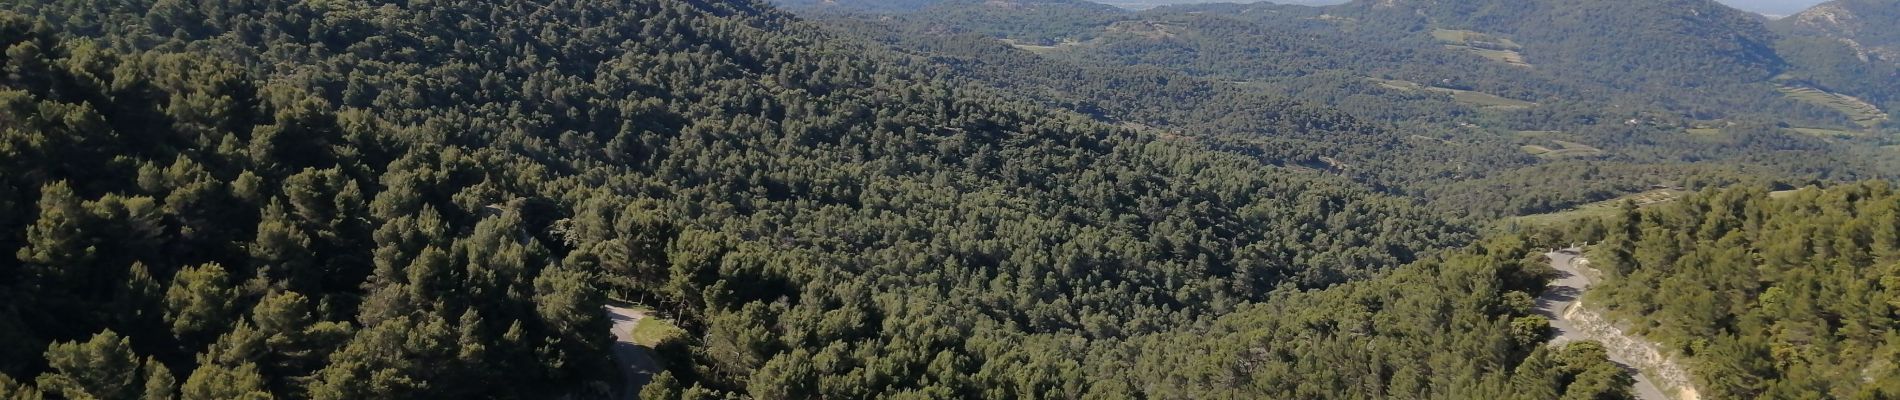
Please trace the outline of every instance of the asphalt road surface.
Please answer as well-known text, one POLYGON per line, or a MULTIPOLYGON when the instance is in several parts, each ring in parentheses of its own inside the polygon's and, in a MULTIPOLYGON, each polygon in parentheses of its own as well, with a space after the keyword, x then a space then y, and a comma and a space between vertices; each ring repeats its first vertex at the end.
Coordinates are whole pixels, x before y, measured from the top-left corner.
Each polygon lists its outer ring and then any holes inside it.
POLYGON ((659 365, 648 350, 634 341, 631 333, 637 322, 646 317, 645 313, 637 310, 609 305, 605 309, 612 322, 612 332, 616 339, 612 349, 615 361, 622 374, 624 385, 617 398, 625 400, 633 400, 638 398, 640 388, 651 381, 652 377, 660 371, 659 365))
MULTIPOLYGON (((1581 248, 1570 248, 1546 254, 1554 268, 1558 271, 1559 277, 1552 280, 1544 294, 1537 299, 1537 312, 1548 319, 1555 333, 1552 343, 1563 343, 1593 339, 1576 329, 1571 322, 1563 318, 1563 312, 1587 291, 1593 283, 1583 274, 1575 263, 1580 256, 1581 248)), ((1670 400, 1659 388, 1626 360, 1611 353, 1610 360, 1630 371, 1635 381, 1632 390, 1638 399, 1651 400, 1670 400)))

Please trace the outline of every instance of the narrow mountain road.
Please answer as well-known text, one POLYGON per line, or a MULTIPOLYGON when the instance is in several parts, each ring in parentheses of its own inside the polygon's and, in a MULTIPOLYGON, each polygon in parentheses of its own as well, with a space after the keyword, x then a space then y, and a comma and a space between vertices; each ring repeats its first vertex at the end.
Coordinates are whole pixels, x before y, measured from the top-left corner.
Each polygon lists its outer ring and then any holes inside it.
MULTIPOLYGON (((1544 294, 1536 300, 1537 312, 1548 319, 1556 334, 1550 343, 1555 344, 1594 339, 1585 334, 1564 317, 1564 312, 1575 303, 1593 284, 1576 264, 1581 252, 1581 248, 1570 248, 1545 254, 1560 276, 1550 283, 1544 294)), ((1670 400, 1658 386, 1632 366, 1631 362, 1611 353, 1610 360, 1630 371, 1635 380, 1632 390, 1639 400, 1670 400)))
POLYGON ((612 332, 616 339, 612 349, 615 361, 622 374, 624 385, 616 398, 624 400, 633 400, 638 398, 640 389, 660 371, 659 365, 648 349, 635 342, 632 336, 633 329, 640 320, 646 317, 644 312, 634 309, 609 305, 605 309, 612 321, 612 332))

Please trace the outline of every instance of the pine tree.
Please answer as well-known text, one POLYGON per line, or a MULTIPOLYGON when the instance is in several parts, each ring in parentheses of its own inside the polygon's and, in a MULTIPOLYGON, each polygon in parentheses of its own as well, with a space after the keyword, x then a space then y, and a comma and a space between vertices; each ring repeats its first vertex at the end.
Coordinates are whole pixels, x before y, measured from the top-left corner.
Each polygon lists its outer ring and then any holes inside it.
MULTIPOLYGON (((89 214, 69 185, 63 181, 43 186, 38 204, 38 220, 26 230, 26 245, 18 250, 17 256, 23 265, 22 284, 25 291, 18 299, 38 303, 31 310, 68 317, 85 314, 79 308, 77 293, 83 291, 83 283, 93 272, 93 261, 97 257, 94 239, 88 231, 92 229, 89 214)), ((44 321, 47 330, 58 331, 54 321, 44 321)))
POLYGON ((0 400, 41 400, 45 397, 42 392, 28 384, 16 381, 12 377, 0 372, 0 400))
POLYGON ((323 274, 313 264, 316 255, 312 248, 312 240, 288 215, 281 200, 273 199, 265 209, 256 230, 256 237, 248 247, 256 282, 247 285, 251 291, 259 291, 271 288, 282 290, 313 291, 322 289, 319 283, 323 274))
MULTIPOLYGON (((599 350, 612 345, 606 334, 611 326, 603 311, 606 304, 606 297, 590 284, 590 274, 556 267, 543 270, 534 281, 534 306, 541 323, 557 334, 552 336, 554 347, 543 352, 542 369, 550 371, 603 371, 612 368, 599 350)), ((575 377, 558 377, 557 381, 575 377)))
POLYGON ((148 356, 143 363, 144 380, 143 393, 139 400, 174 400, 177 389, 175 377, 168 368, 154 358, 148 356))
POLYGON ((1554 399, 1558 397, 1563 384, 1561 377, 1556 365, 1549 359, 1549 349, 1545 347, 1537 347, 1516 368, 1511 376, 1512 387, 1520 392, 1514 398, 1526 400, 1543 400, 1554 399))
POLYGON ((42 390, 66 398, 88 398, 106 400, 132 400, 140 398, 144 393, 144 376, 139 359, 132 349, 129 339, 108 330, 95 335, 87 342, 61 342, 50 345, 45 354, 48 365, 53 371, 39 375, 36 385, 42 390))
POLYGON ((347 340, 349 329, 348 325, 332 322, 320 322, 315 319, 307 298, 295 292, 275 292, 260 300, 252 310, 250 317, 265 350, 256 361, 265 375, 271 379, 271 387, 275 393, 289 393, 295 384, 292 380, 296 377, 306 376, 315 371, 329 352, 347 340))
POLYGON ((180 392, 179 400, 268 400, 274 397, 266 391, 265 380, 259 372, 255 364, 243 363, 233 368, 202 359, 200 365, 185 382, 180 392))
POLYGON ((175 275, 165 294, 165 319, 169 322, 173 335, 188 342, 204 343, 215 337, 216 333, 233 321, 233 310, 235 306, 236 294, 223 267, 215 263, 182 269, 175 275))
POLYGON ((161 327, 165 324, 163 303, 165 294, 163 286, 153 275, 147 265, 136 261, 129 270, 126 278, 115 296, 112 309, 117 321, 115 325, 132 335, 143 337, 157 337, 168 336, 169 332, 161 327))
POLYGON ((652 380, 640 388, 639 398, 642 400, 675 400, 682 399, 682 390, 680 384, 670 371, 663 371, 653 376, 652 380))

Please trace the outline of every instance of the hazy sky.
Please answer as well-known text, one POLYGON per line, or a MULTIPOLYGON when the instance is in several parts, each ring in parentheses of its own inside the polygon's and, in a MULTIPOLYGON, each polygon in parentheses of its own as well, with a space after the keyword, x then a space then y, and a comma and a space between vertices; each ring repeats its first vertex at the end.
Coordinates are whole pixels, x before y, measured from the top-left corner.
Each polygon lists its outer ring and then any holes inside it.
MULTIPOLYGON (((1717 0, 1740 9, 1771 15, 1787 15, 1795 13, 1827 0, 1717 0)), ((1245 0, 1095 0, 1099 2, 1126 6, 1138 4, 1148 5, 1214 2, 1220 1, 1249 2, 1245 0)), ((1268 0, 1275 3, 1298 4, 1333 4, 1342 3, 1347 0, 1268 0)))

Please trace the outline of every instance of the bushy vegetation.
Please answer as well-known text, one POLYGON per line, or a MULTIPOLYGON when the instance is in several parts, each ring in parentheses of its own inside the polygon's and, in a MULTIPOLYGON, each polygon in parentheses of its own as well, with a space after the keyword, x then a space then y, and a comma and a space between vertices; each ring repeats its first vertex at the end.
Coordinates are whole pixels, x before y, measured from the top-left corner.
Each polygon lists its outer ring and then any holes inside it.
POLYGON ((1380 279, 1359 282, 1324 291, 1295 294, 1236 312, 1219 320, 1211 328, 1146 337, 1111 351, 1112 356, 1132 361, 1127 366, 1113 361, 1102 368, 1121 370, 1135 392, 1151 398, 1479 398, 1508 399, 1627 399, 1631 377, 1605 358, 1605 350, 1593 341, 1558 347, 1545 346, 1546 320, 1531 313, 1550 268, 1535 256, 1540 246, 1511 236, 1495 238, 1463 251, 1406 267, 1380 279))
MULTIPOLYGON (((1824 104, 1789 98, 1776 89, 1808 69, 1788 67, 1762 44, 1776 41, 1761 23, 1711 2, 1682 0, 1665 4, 1542 2, 1485 3, 1367 2, 1320 8, 1261 4, 1184 6, 1100 16, 1036 15, 1067 20, 1027 24, 989 14, 997 5, 946 2, 912 13, 871 16, 813 14, 835 31, 892 45, 947 68, 951 76, 1112 122, 1125 123, 1278 164, 1344 175, 1386 192, 1421 198, 1446 211, 1486 218, 1548 212, 1628 194, 1655 185, 1698 187, 1725 182, 1768 181, 1787 184, 1900 176, 1887 155, 1861 151, 1893 141, 1894 135, 1812 136, 1816 129, 1864 129, 1865 113, 1850 116, 1824 104), (1087 27, 1086 40, 1032 52, 1013 49, 994 38, 1021 38, 1016 29, 1049 24, 1087 27), (1520 49, 1530 57, 1562 58, 1556 65, 1524 68, 1442 47, 1447 37, 1465 44, 1520 49), (1602 43, 1571 43, 1600 36, 1647 43, 1691 43, 1698 50, 1678 52, 1656 46, 1601 48, 1602 43), (1692 129, 1716 129, 1721 135, 1686 135, 1692 129), (1761 71, 1787 71, 1776 79, 1761 71), (1577 17, 1600 22, 1577 26, 1577 17), (1564 23, 1531 23, 1543 17, 1564 23)), ((1865 69, 1827 75, 1837 80, 1871 76, 1865 69)))
POLYGON ((1046 367, 1067 352, 1014 345, 1024 336, 1059 343, 1117 340, 1192 326, 1283 291, 1320 288, 1367 277, 1472 239, 1470 231, 1404 200, 1361 189, 1344 180, 1285 172, 1245 157, 1160 139, 931 79, 933 71, 888 53, 837 40, 756 3, 631 0, 612 2, 476 2, 365 6, 359 3, 156 2, 121 8, 114 2, 12 3, 3 31, 7 50, 4 244, 21 250, 4 267, 8 351, 0 356, 10 391, 44 391, 59 397, 157 397, 435 398, 601 394, 613 376, 604 361, 608 329, 600 309, 608 295, 647 299, 691 332, 690 356, 667 375, 694 393, 734 390, 768 398, 811 392, 839 398, 909 393, 1049 395, 1087 380, 1046 367))
MULTIPOLYGON (((1212 16, 1171 15, 1168 24, 1212 17, 1187 39, 1206 54, 1175 54, 1127 43, 1128 56, 1171 68, 1122 68, 1094 56, 1035 57, 978 34, 916 40, 923 27, 895 23, 841 36, 752 0, 436 1, 61 0, 0 2, 0 250, 0 380, 0 398, 213 399, 600 398, 619 387, 609 350, 608 298, 639 301, 677 326, 637 326, 668 361, 642 398, 1627 398, 1628 377, 1591 344, 1545 347, 1545 321, 1530 311, 1548 273, 1534 255, 1554 234, 1479 236, 1467 218, 1544 211, 1640 188, 1634 177, 1704 186, 1882 175, 1862 153, 1760 122, 1723 127, 1727 145, 1651 136, 1667 122, 1628 124, 1603 108, 1548 106, 1541 88, 1396 69, 1376 76, 1540 102, 1529 110, 1501 116, 1459 107, 1455 98, 1417 89, 1418 102, 1380 113, 1372 75, 1342 65, 1397 55, 1329 47, 1337 57, 1212 74, 1256 53, 1266 28, 1212 16), (1543 161, 1519 151, 1518 139, 1459 134, 1444 127, 1472 117, 1516 132, 1548 120, 1576 122, 1564 140, 1610 153, 1602 160, 1543 161), (1576 187, 1531 195, 1489 195, 1553 182, 1576 187)), ((1072 38, 1115 11, 1067 2, 982 2, 1049 12, 976 30, 1015 29, 1029 42, 1072 38)), ((1129 25, 1111 35, 1174 38, 1173 25, 1129 25)), ((1465 53, 1435 51, 1404 59, 1489 61, 1465 53)), ((1340 44, 1388 47, 1377 35, 1340 44)), ((928 7, 941 20, 973 17, 928 7)))
POLYGON ((1625 211, 1622 215, 1579 227, 1585 238, 1601 241, 1590 252, 1592 263, 1609 277, 1591 296, 1646 336, 1690 357, 1703 395, 1712 398, 1891 398, 1900 395, 1900 370, 1893 365, 1900 356, 1900 338, 1893 332, 1900 310, 1900 197, 1886 181, 1808 189, 1777 195, 1757 187, 1706 191, 1669 205, 1625 211))

